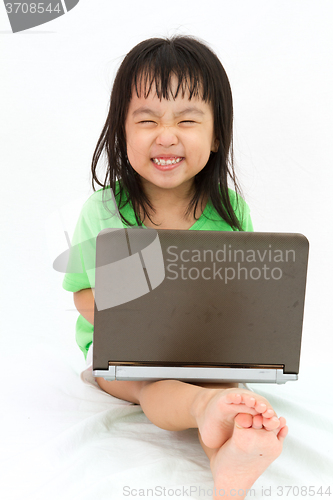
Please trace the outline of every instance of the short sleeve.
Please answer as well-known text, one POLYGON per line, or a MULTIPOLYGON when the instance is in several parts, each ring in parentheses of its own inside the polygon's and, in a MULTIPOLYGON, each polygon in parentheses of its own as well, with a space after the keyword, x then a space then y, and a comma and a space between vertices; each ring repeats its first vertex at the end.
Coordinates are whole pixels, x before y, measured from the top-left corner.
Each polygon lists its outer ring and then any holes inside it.
MULTIPOLYGON (((95 232, 90 220, 89 214, 87 210, 87 204, 85 204, 81 212, 73 235, 66 272, 62 285, 65 290, 75 292, 87 288, 93 288, 94 280, 90 281, 88 273, 94 266, 94 257, 96 246, 96 237, 95 232)), ((94 276, 90 275, 90 279, 94 276)))
POLYGON ((241 220, 241 223, 243 231, 248 232, 253 232, 253 225, 250 213, 250 209, 247 203, 243 200, 243 212, 241 220))
POLYGON ((83 206, 76 225, 72 239, 66 271, 62 285, 65 290, 75 292, 87 288, 95 288, 96 239, 100 231, 106 228, 123 228, 113 195, 110 196, 110 188, 106 196, 102 197, 102 190, 95 192, 86 202, 83 206))
POLYGON ((239 221, 243 231, 248 232, 253 232, 253 226, 250 213, 250 209, 248 205, 242 197, 229 188, 229 195, 232 206, 239 221))

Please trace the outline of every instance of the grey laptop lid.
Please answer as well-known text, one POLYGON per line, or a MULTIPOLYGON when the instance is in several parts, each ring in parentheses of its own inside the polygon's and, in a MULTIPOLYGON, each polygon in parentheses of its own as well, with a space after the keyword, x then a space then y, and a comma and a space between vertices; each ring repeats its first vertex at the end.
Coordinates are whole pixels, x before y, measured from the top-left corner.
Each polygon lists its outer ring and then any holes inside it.
POLYGON ((98 234, 96 248, 95 314, 94 326, 93 374, 110 380, 151 379, 175 378, 184 380, 205 381, 283 382, 298 379, 308 252, 308 241, 303 235, 297 234, 172 230, 158 230, 138 228, 103 230, 98 234))

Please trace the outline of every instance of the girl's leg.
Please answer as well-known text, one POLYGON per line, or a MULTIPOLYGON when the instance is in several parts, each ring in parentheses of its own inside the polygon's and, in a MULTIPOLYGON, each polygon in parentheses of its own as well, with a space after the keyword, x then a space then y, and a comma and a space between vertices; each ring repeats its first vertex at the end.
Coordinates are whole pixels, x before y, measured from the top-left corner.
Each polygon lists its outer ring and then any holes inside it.
POLYGON ((245 389, 220 387, 216 388, 206 383, 205 387, 173 380, 167 380, 155 382, 108 382, 103 379, 97 379, 101 388, 113 395, 141 405, 146 416, 156 425, 167 430, 179 430, 198 427, 199 441, 209 460, 214 482, 214 500, 218 500, 223 496, 231 496, 239 500, 244 500, 247 489, 250 489, 256 480, 273 461, 278 457, 282 450, 283 441, 288 431, 284 417, 278 419, 267 401, 263 398, 245 389))
POLYGON ((164 380, 155 382, 143 381, 107 381, 98 377, 97 382, 103 390, 116 397, 139 404, 150 421, 160 428, 177 431, 192 428, 198 428, 204 443, 211 448, 218 448, 231 436, 234 423, 234 417, 239 413, 247 413, 251 415, 262 414, 264 418, 264 425, 269 429, 277 426, 278 421, 273 410, 267 400, 247 390, 224 384, 203 384, 203 386, 191 384, 175 380, 164 380))
MULTIPOLYGON (((181 430, 197 427, 195 419, 191 413, 191 405, 195 397, 201 392, 203 387, 198 384, 191 384, 173 380, 165 380, 156 382, 144 381, 107 381, 102 378, 96 378, 97 382, 104 391, 118 398, 141 405, 144 412, 151 422, 160 427, 166 430, 181 430)), ((221 384, 218 388, 228 388, 228 384, 221 384)))

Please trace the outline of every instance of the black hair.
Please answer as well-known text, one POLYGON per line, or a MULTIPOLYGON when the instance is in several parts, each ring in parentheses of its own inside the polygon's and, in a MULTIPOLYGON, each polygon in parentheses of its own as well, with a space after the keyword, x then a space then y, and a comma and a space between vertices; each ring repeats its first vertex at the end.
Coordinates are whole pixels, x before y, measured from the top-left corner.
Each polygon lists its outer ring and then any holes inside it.
POLYGON ((210 200, 218 214, 235 230, 242 230, 241 223, 238 219, 230 201, 227 181, 230 176, 237 196, 240 192, 233 165, 233 108, 231 88, 225 71, 217 56, 205 43, 189 36, 175 36, 171 38, 151 38, 136 45, 125 57, 117 72, 112 90, 108 115, 93 156, 91 169, 92 173, 92 188, 96 191, 94 181, 105 190, 109 187, 114 191, 122 219, 125 224, 131 225, 123 216, 120 209, 131 202, 135 215, 137 224, 141 225, 140 212, 151 220, 149 213, 155 209, 142 188, 140 177, 128 162, 125 129, 125 122, 133 90, 140 97, 142 90, 145 98, 152 92, 156 92, 158 99, 176 98, 179 92, 189 92, 189 98, 199 96, 205 101, 211 103, 214 116, 214 134, 219 143, 217 152, 212 152, 206 165, 194 178, 195 191, 187 209, 187 214, 192 212, 195 219, 198 204, 205 198, 210 200), (98 179, 96 171, 99 158, 103 152, 107 155, 108 166, 103 183, 98 179), (171 92, 171 76, 176 75, 178 86, 174 96, 171 92), (116 187, 117 178, 119 180, 117 192, 116 187))

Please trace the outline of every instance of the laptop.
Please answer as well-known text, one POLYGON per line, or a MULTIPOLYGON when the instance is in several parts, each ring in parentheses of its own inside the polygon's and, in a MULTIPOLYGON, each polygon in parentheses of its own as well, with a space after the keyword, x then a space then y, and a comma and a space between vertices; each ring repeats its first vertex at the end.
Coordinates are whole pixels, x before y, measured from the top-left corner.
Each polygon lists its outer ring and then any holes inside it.
POLYGON ((135 227, 126 229, 103 229, 96 239, 95 304, 93 348, 93 375, 108 380, 151 380, 176 379, 191 382, 234 382, 283 383, 298 379, 309 244, 304 235, 291 233, 168 230, 135 227))

